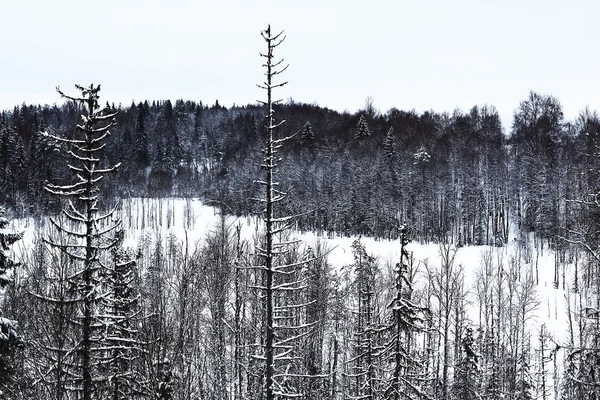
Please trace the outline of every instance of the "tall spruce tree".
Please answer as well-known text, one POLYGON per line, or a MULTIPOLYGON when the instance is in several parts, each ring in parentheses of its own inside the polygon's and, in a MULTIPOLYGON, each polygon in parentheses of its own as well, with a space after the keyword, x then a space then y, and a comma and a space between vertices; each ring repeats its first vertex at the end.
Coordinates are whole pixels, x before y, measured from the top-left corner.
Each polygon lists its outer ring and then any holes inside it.
MULTIPOLYGON (((14 362, 15 352, 21 343, 21 340, 17 332, 17 321, 5 317, 2 309, 0 309, 0 397, 10 399, 10 394, 5 392, 12 387, 15 376, 15 367, 14 362)), ((0 291, 12 282, 8 272, 21 265, 9 257, 7 253, 11 245, 22 238, 23 233, 17 233, 8 229, 8 220, 5 216, 5 209, 0 205, 0 291)))
POLYGON ((146 121, 148 110, 147 106, 144 103, 140 102, 137 107, 137 113, 135 127, 135 153, 134 151, 135 165, 140 169, 144 169, 149 166, 150 162, 149 139, 146 127, 146 121))
POLYGON ((100 160, 106 141, 109 136, 109 129, 114 123, 115 113, 106 113, 99 105, 100 86, 91 85, 87 87, 75 86, 82 94, 78 97, 70 97, 57 88, 58 93, 78 107, 82 107, 84 112, 81 116, 81 123, 76 125, 76 132, 68 138, 47 134, 51 138, 64 144, 66 153, 70 159, 69 168, 74 175, 72 183, 61 185, 48 183, 45 188, 50 193, 64 199, 66 204, 60 218, 49 218, 58 235, 45 239, 48 244, 62 253, 73 266, 73 270, 60 278, 68 281, 68 299, 45 298, 51 302, 68 303, 76 306, 75 318, 72 322, 72 329, 77 339, 72 342, 72 347, 63 354, 70 359, 65 364, 64 384, 66 389, 76 392, 79 399, 91 400, 99 383, 107 379, 102 373, 102 366, 105 350, 101 332, 103 325, 98 318, 99 303, 101 298, 102 277, 105 266, 102 262, 103 253, 115 246, 117 242, 113 237, 113 232, 121 225, 120 221, 113 221, 113 211, 101 214, 99 203, 99 184, 106 175, 115 171, 118 165, 107 168, 100 167, 100 160))
POLYGON ((479 400, 480 380, 479 374, 478 357, 475 351, 472 328, 466 327, 462 342, 462 354, 455 368, 454 381, 452 389, 453 395, 453 399, 458 400, 479 400))
POLYGON ((357 140, 362 140, 369 137, 371 134, 370 129, 364 115, 361 115, 358 122, 356 127, 356 131, 354 137, 357 140))
POLYGON ((404 223, 400 228, 400 262, 396 265, 395 272, 396 287, 395 296, 389 306, 392 311, 392 322, 389 327, 391 338, 387 346, 388 357, 394 367, 386 389, 385 396, 389 400, 429 398, 427 388, 430 378, 424 374, 424 362, 410 349, 416 339, 416 333, 425 331, 425 320, 429 316, 430 310, 415 303, 412 298, 412 278, 413 274, 411 258, 406 248, 409 242, 407 235, 407 228, 404 223))
POLYGON ((375 285, 377 270, 377 264, 375 258, 367 253, 363 244, 358 239, 353 242, 352 247, 354 262, 353 266, 355 277, 353 284, 355 292, 355 320, 353 336, 353 354, 349 361, 351 372, 347 374, 352 384, 350 392, 353 399, 375 400, 380 389, 381 372, 378 367, 381 349, 378 342, 381 336, 379 327, 377 323, 375 289, 375 285))
POLYGON ((18 233, 8 229, 9 220, 5 217, 6 213, 4 207, 0 206, 0 288, 2 288, 9 284, 11 281, 8 275, 8 272, 18 266, 19 263, 10 258, 7 253, 11 245, 22 238, 23 233, 18 233))
POLYGON ((98 320, 104 328, 102 339, 108 354, 103 357, 105 366, 102 372, 107 378, 107 383, 104 391, 111 400, 127 400, 139 398, 148 393, 147 382, 142 373, 142 356, 145 350, 145 343, 141 340, 140 327, 143 318, 139 291, 135 286, 136 272, 136 259, 132 253, 123 248, 124 233, 123 229, 117 229, 114 236, 115 246, 111 249, 112 257, 110 267, 106 268, 103 295, 100 301, 100 313, 98 320))
POLYGON ((306 290, 305 282, 298 270, 301 266, 306 265, 307 260, 293 256, 297 242, 288 238, 286 234, 295 216, 284 215, 278 206, 288 195, 279 189, 279 184, 275 178, 278 167, 278 151, 290 137, 276 138, 276 130, 284 124, 285 120, 276 122, 274 115, 274 105, 281 101, 273 99, 273 90, 284 86, 287 82, 274 83, 273 79, 286 70, 288 66, 282 67, 283 60, 275 61, 274 52, 285 39, 283 32, 273 35, 270 25, 261 34, 267 45, 267 52, 261 55, 265 60, 265 82, 257 86, 267 92, 267 101, 261 101, 266 110, 265 126, 266 134, 263 151, 264 158, 261 166, 265 173, 264 179, 255 181, 265 189, 263 198, 258 199, 264 206, 264 215, 265 237, 255 248, 261 264, 256 268, 263 273, 262 282, 258 287, 263 296, 264 314, 264 335, 262 345, 264 352, 256 357, 264 361, 264 380, 263 390, 266 400, 272 400, 283 397, 299 397, 302 389, 297 383, 299 379, 306 376, 299 367, 302 357, 297 354, 298 342, 309 335, 312 325, 301 321, 297 313, 308 305, 297 292, 306 290))

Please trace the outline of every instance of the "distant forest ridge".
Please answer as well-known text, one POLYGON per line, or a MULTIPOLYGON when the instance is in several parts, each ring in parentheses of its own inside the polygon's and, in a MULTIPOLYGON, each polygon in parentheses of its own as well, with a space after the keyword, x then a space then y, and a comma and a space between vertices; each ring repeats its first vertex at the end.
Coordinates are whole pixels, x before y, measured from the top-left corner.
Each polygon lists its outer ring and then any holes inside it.
MULTIPOLYGON (((338 112, 312 104, 289 102, 275 107, 275 119, 287 121, 278 135, 296 135, 281 150, 280 189, 288 193, 280 212, 303 215, 297 220, 297 229, 326 231, 332 234, 360 234, 383 238, 397 236, 399 221, 407 222, 413 238, 424 241, 449 241, 459 244, 505 244, 514 225, 519 233, 535 232, 535 237, 556 245, 593 215, 568 199, 587 199, 598 190, 600 119, 595 112, 585 109, 575 121, 565 121, 559 100, 533 92, 515 110, 512 127, 504 131, 497 110, 492 106, 474 107, 468 112, 443 113, 390 110, 381 114, 369 102, 358 113, 338 112)), ((103 156, 106 165, 122 164, 117 174, 103 184, 103 195, 109 199, 146 196, 159 197, 170 196, 199 197, 237 215, 261 212, 260 204, 252 200, 261 189, 253 181, 260 175, 261 147, 264 141, 264 107, 257 105, 226 107, 179 100, 174 103, 167 100, 121 106, 105 105, 118 114, 103 156)), ((60 204, 43 190, 44 183, 65 184, 71 179, 64 153, 69 149, 45 136, 41 132, 72 138, 83 110, 71 101, 58 106, 21 106, 0 115, 0 204, 6 204, 17 216, 46 214, 60 209, 60 204)))

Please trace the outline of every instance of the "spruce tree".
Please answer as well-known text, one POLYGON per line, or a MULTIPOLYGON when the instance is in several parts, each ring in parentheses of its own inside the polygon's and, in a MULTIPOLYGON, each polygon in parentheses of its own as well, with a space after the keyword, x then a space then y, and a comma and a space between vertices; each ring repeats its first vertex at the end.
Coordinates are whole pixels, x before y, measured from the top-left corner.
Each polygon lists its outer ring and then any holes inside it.
POLYGON ((350 390, 352 398, 370 400, 374 400, 380 390, 381 372, 378 366, 380 359, 379 355, 381 351, 380 340, 380 328, 377 323, 375 289, 377 266, 375 258, 367 253, 363 244, 357 239, 352 244, 354 262, 353 266, 355 277, 353 284, 355 292, 354 296, 355 308, 355 320, 353 336, 353 354, 349 361, 351 372, 347 374, 353 384, 350 390))
POLYGON ((455 368, 454 381, 452 389, 453 395, 453 399, 458 400, 476 400, 480 399, 479 391, 480 385, 480 376, 478 362, 478 357, 475 351, 473 333, 471 327, 466 327, 462 342, 462 348, 463 352, 455 368))
POLYGON ((137 113, 135 127, 135 161, 137 168, 142 169, 142 170, 149 166, 150 162, 149 145, 149 140, 148 133, 146 129, 146 119, 148 111, 145 105, 140 102, 137 107, 137 113))
MULTIPOLYGON (((4 392, 13 385, 15 370, 14 360, 16 350, 21 344, 21 340, 17 332, 17 321, 4 317, 2 310, 0 308, 0 398, 5 398, 10 399, 9 394, 4 392)), ((11 245, 22 238, 23 233, 16 233, 8 228, 8 220, 5 216, 5 209, 0 205, 0 290, 3 290, 7 285, 11 283, 11 279, 7 273, 20 265, 20 264, 11 259, 7 253, 11 245)))
POLYGON ((115 171, 118 165, 106 168, 100 167, 100 160, 111 127, 114 123, 115 114, 106 112, 98 105, 100 86, 91 85, 87 87, 76 85, 76 89, 82 94, 78 97, 70 97, 57 88, 58 93, 78 107, 82 107, 85 113, 81 115, 81 123, 77 124, 75 134, 67 138, 46 133, 45 135, 65 145, 66 151, 70 159, 69 168, 74 175, 72 183, 61 185, 49 183, 44 188, 50 193, 66 200, 60 218, 50 218, 51 225, 55 228, 57 235, 45 239, 48 244, 62 253, 76 269, 60 277, 68 282, 70 299, 55 299, 46 297, 46 301, 76 305, 76 318, 72 322, 72 328, 77 339, 73 341, 73 347, 69 349, 57 349, 70 359, 64 362, 64 384, 66 389, 78 392, 77 396, 85 400, 91 400, 99 382, 106 380, 106 376, 101 375, 102 359, 105 353, 101 332, 103 325, 98 319, 99 303, 101 299, 102 276, 105 266, 102 262, 103 253, 114 247, 117 243, 113 238, 113 232, 121 225, 120 221, 113 221, 113 211, 101 214, 99 200, 99 184, 106 175, 115 171))
POLYGON ((523 340, 522 348, 517 361, 517 370, 516 395, 516 400, 534 400, 534 385, 530 369, 529 349, 530 345, 528 339, 527 341, 523 340))
POLYGON ((388 159, 390 164, 394 164, 393 163, 398 154, 396 147, 397 143, 393 127, 390 127, 384 139, 383 145, 384 153, 385 157, 388 159))
POLYGON ((142 395, 147 393, 147 383, 142 374, 142 356, 145 350, 145 344, 141 339, 140 327, 143 317, 139 290, 135 287, 136 273, 136 260, 133 254, 122 247, 125 232, 119 228, 115 233, 114 238, 115 246, 111 249, 112 257, 110 267, 106 269, 104 279, 104 291, 100 304, 101 315, 98 316, 99 323, 105 327, 102 338, 108 353, 104 358, 103 374, 108 377, 105 391, 111 400, 126 400, 138 398, 142 395))
POLYGON ((8 229, 9 220, 5 217, 6 211, 4 207, 0 206, 0 289, 8 285, 11 281, 8 275, 8 272, 18 266, 20 264, 10 258, 7 253, 11 245, 22 238, 23 234, 14 232, 8 229))
POLYGON ((306 122, 301 132, 300 138, 300 142, 303 147, 313 150, 316 146, 316 141, 314 132, 312 127, 310 123, 306 122))
POLYGON ((357 124, 356 128, 356 132, 354 136, 355 140, 362 140, 369 137, 371 134, 368 124, 364 116, 365 115, 361 115, 357 124))
POLYGON ((266 91, 268 101, 261 101, 266 110, 265 123, 266 137, 264 141, 262 168, 265 174, 265 178, 255 181, 264 188, 264 197, 257 200, 265 205, 263 217, 265 230, 264 239, 256 247, 259 263, 256 269, 262 273, 261 283, 257 287, 261 293, 264 310, 264 334, 261 339, 263 352, 256 357, 264 362, 264 381, 263 390, 266 400, 272 400, 283 397, 300 397, 302 388, 298 384, 300 378, 307 376, 301 369, 301 356, 297 354, 299 341, 311 333, 312 324, 308 324, 300 318, 298 313, 306 308, 307 304, 299 292, 306 292, 305 280, 299 271, 307 262, 302 255, 297 255, 297 241, 291 240, 286 236, 295 217, 283 213, 280 204, 288 195, 281 190, 275 176, 278 170, 278 151, 291 137, 276 138, 276 133, 286 120, 276 122, 274 115, 274 105, 281 101, 273 99, 273 89, 283 87, 287 82, 273 83, 274 78, 286 70, 287 66, 281 67, 283 60, 275 61, 274 52, 285 39, 284 33, 273 34, 270 26, 261 33, 267 45, 267 52, 261 55, 265 60, 265 82, 257 86, 266 91))
POLYGON ((429 377, 424 374, 425 369, 423 361, 411 350, 411 346, 416 340, 415 335, 425 330, 425 321, 429 316, 430 310, 415 303, 412 298, 412 278, 413 274, 411 257, 406 247, 409 242, 407 235, 407 228, 404 223, 400 228, 400 261, 395 268, 395 296, 389 306, 392 312, 391 318, 392 322, 388 328, 391 339, 386 347, 388 358, 393 367, 392 373, 387 386, 385 394, 386 399, 413 399, 428 398, 429 377))

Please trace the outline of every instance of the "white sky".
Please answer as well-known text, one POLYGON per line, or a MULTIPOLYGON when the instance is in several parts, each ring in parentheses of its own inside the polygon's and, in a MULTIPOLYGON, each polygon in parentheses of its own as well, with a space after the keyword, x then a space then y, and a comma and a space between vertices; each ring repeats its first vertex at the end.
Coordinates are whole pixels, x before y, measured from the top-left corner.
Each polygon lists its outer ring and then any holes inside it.
POLYGON ((255 85, 262 79, 261 60, 257 53, 265 47, 259 32, 270 22, 274 30, 286 30, 287 38, 279 53, 290 65, 285 77, 290 83, 278 92, 280 97, 353 112, 363 107, 367 96, 372 96, 376 108, 383 112, 390 108, 440 111, 469 110, 473 105, 494 104, 506 125, 512 122, 512 112, 531 90, 557 97, 562 104, 567 118, 574 118, 582 108, 600 109, 600 54, 597 42, 600 38, 600 2, 592 0, 467 0, 355 1, 281 0, 277 1, 125 0, 84 1, 80 0, 7 0, 0 3, 0 110, 23 103, 52 103, 60 101, 54 89, 58 85, 68 93, 75 83, 102 83, 102 100, 126 104, 132 101, 181 98, 213 104, 216 99, 223 105, 252 103, 263 95, 255 85))

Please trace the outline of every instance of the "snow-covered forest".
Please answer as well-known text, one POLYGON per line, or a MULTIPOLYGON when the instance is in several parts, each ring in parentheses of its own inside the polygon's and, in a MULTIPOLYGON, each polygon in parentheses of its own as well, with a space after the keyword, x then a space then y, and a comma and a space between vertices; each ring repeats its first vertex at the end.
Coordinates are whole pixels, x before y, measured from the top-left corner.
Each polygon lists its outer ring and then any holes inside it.
POLYGON ((76 86, 74 90, 58 89, 59 105, 19 105, 0 114, 0 399, 198 399, 387 399, 469 400, 474 399, 600 399, 600 116, 585 108, 574 121, 565 120, 559 99, 532 91, 514 112, 512 126, 502 126, 497 110, 489 104, 451 113, 377 110, 371 98, 358 113, 338 112, 317 105, 277 101, 278 89, 285 84, 285 64, 276 55, 286 36, 268 29, 262 32, 265 76, 256 78, 265 95, 259 103, 229 108, 187 100, 148 101, 118 106, 101 97, 100 85, 76 86))

